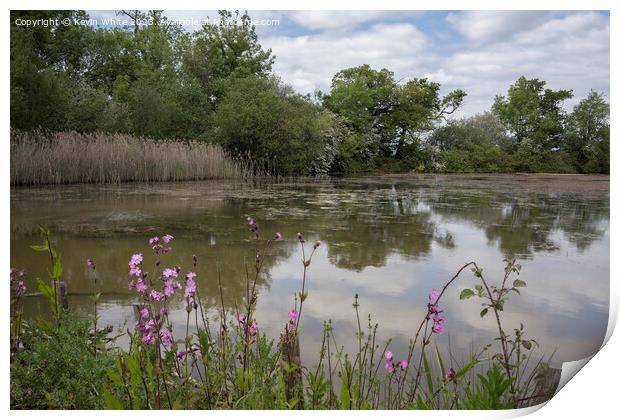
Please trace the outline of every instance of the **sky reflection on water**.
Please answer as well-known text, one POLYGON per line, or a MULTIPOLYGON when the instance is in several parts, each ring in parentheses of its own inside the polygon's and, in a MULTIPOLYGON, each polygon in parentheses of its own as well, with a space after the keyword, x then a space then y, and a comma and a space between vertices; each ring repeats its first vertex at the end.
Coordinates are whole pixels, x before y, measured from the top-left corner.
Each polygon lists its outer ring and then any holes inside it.
MULTIPOLYGON (((265 236, 281 230, 286 240, 277 243, 265 263, 266 273, 260 278, 257 317, 261 330, 276 338, 293 304, 293 294, 301 288, 301 254, 294 235, 303 231, 310 243, 319 238, 322 243, 309 269, 309 298, 304 307, 302 360, 314 360, 319 351, 323 320, 332 319, 340 345, 353 350, 357 321, 352 306, 354 294, 359 294, 362 323, 372 314, 372 322, 378 322, 380 339, 394 338, 393 352, 404 356, 408 339, 424 314, 429 290, 443 285, 466 262, 476 260, 490 281, 502 277, 504 258, 518 258, 524 267, 520 277, 528 283, 521 296, 511 297, 504 314, 507 331, 523 323, 529 336, 538 340, 544 353, 554 355, 555 362, 584 358, 599 349, 606 330, 609 298, 609 188, 557 184, 543 177, 480 176, 476 177, 380 177, 312 182, 254 183, 195 182, 171 184, 129 184, 121 186, 77 186, 11 189, 11 265, 28 270, 29 288, 34 289, 34 277, 45 275, 47 259, 28 248, 39 241, 36 232, 38 224, 50 226, 65 267, 64 277, 70 292, 82 295, 70 297, 70 306, 88 312, 92 306, 86 294, 92 292, 92 279, 83 262, 88 257, 97 261, 98 283, 103 294, 100 308, 101 324, 133 325, 132 296, 127 289, 127 262, 133 252, 144 252, 147 268, 152 262, 146 240, 155 234, 172 233, 175 237, 173 253, 165 257, 163 265, 190 268, 192 254, 199 256, 197 283, 211 312, 218 303, 217 272, 221 272, 226 306, 241 304, 245 291, 245 263, 253 264, 253 249, 245 217, 250 214, 259 221, 265 236)), ((459 301, 460 290, 476 283, 468 271, 442 299, 448 320, 445 334, 437 339, 458 358, 466 357, 472 345, 479 347, 497 336, 492 317, 480 318, 476 300, 459 301)), ((173 303, 172 319, 177 331, 184 331, 185 313, 181 298, 173 303)), ((45 316, 46 302, 30 297, 25 310, 29 316, 45 316)))

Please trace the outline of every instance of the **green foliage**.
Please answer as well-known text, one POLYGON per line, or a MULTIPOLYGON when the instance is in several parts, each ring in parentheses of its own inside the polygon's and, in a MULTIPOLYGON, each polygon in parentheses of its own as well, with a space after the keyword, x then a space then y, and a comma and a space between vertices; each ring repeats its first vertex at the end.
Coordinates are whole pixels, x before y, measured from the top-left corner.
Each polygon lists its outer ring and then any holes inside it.
POLYGON ((474 292, 470 289, 464 289, 460 294, 460 298, 461 300, 466 299, 473 296, 474 294, 474 292))
MULTIPOLYGON (((122 11, 133 19, 147 19, 153 24, 136 27, 133 31, 98 29, 85 25, 63 25, 58 28, 38 26, 34 28, 14 25, 15 18, 88 18, 84 11, 46 11, 26 12, 16 11, 11 13, 11 127, 23 130, 42 128, 53 131, 73 130, 80 132, 120 132, 157 138, 206 139, 214 102, 212 96, 219 91, 222 80, 231 75, 264 74, 270 70, 273 59, 259 45, 248 14, 236 18, 243 24, 238 25, 206 23, 193 37, 184 32, 180 26, 170 21, 159 11, 140 12, 122 11)), ((223 18, 232 19, 230 12, 220 12, 223 18)))
POLYGON ((258 42, 258 38, 250 17, 247 13, 241 14, 237 11, 234 15, 228 11, 219 11, 219 24, 206 23, 201 29, 193 34, 188 48, 184 51, 182 64, 185 72, 195 78, 208 96, 213 96, 221 98, 226 87, 226 80, 254 76, 268 76, 275 59, 271 54, 271 49, 263 50, 258 42))
POLYGON ((563 101, 572 97, 572 90, 561 90, 555 91, 545 87, 546 82, 538 79, 527 79, 522 76, 508 90, 507 98, 501 95, 496 96, 493 106, 493 111, 508 128, 514 133, 516 144, 527 138, 532 139, 546 147, 555 147, 560 146, 558 142, 561 136, 566 116, 561 107, 563 101))
POLYGON ((477 374, 480 384, 477 386, 465 388, 466 396, 463 404, 465 409, 480 410, 486 409, 493 410, 515 408, 515 404, 507 399, 508 390, 512 380, 508 378, 496 364, 492 368, 487 371, 485 375, 477 374))
POLYGON ((387 69, 375 70, 366 64, 361 66, 342 70, 333 77, 330 94, 322 96, 324 106, 343 117, 349 128, 354 135, 345 140, 341 149, 339 169, 348 172, 358 170, 359 164, 350 164, 349 161, 360 162, 375 158, 395 157, 399 159, 405 156, 407 146, 417 142, 419 135, 432 129, 436 123, 459 108, 466 94, 460 90, 451 92, 443 98, 439 97, 440 84, 423 79, 413 79, 402 85, 395 81, 393 73, 387 69))
POLYGON ((43 241, 43 245, 31 245, 31 249, 37 252, 44 252, 49 254, 52 269, 47 271, 51 282, 51 286, 47 284, 44 280, 37 278, 37 288, 42 294, 44 296, 48 298, 52 312, 56 318, 57 322, 58 323, 62 308, 61 307, 60 297, 58 293, 58 283, 62 274, 62 266, 61 257, 53 246, 51 239, 51 233, 49 229, 39 226, 39 228, 43 241))
POLYGON ((574 157, 577 168, 582 172, 596 172, 609 173, 609 162, 610 132, 609 117, 610 107, 601 94, 591 91, 588 96, 577 104, 568 118, 567 131, 567 137, 568 149, 574 157))
MULTIPOLYGON (((79 318, 63 311, 56 313, 55 323, 42 320, 25 327, 11 353, 11 395, 13 408, 202 409, 432 409, 455 408, 486 409, 512 408, 522 401, 529 401, 529 386, 543 373, 535 368, 527 376, 526 364, 538 342, 525 336, 523 324, 507 335, 502 324, 502 314, 509 294, 525 287, 527 283, 517 278, 522 267, 513 260, 506 260, 504 277, 498 284, 488 283, 476 262, 466 263, 445 286, 429 307, 415 334, 410 338, 408 353, 398 355, 388 352, 391 340, 380 346, 377 341, 378 324, 373 324, 369 314, 367 328, 361 329, 358 295, 353 302, 358 329, 352 332, 358 345, 351 354, 338 344, 330 321, 325 321, 317 366, 311 369, 301 364, 298 329, 303 303, 307 300, 306 271, 319 244, 302 260, 303 276, 296 320, 289 320, 277 343, 255 329, 254 311, 257 297, 249 283, 247 300, 237 307, 231 319, 223 299, 217 315, 217 335, 212 334, 197 291, 186 299, 188 313, 185 338, 174 340, 167 312, 169 301, 138 295, 142 306, 136 328, 126 333, 129 340, 126 350, 107 345, 107 335, 113 328, 97 329, 95 317, 79 318), (497 354, 487 353, 494 345, 488 344, 474 354, 461 367, 453 357, 445 361, 436 345, 433 352, 429 345, 443 317, 439 304, 443 293, 466 267, 471 268, 478 284, 461 292, 461 299, 477 296, 482 299, 482 317, 492 309, 499 333, 497 354), (491 363, 486 375, 476 374, 482 360, 491 363), (192 311, 195 319, 195 333, 189 330, 192 311)), ((44 244, 31 246, 36 251, 49 253, 53 264, 49 276, 56 280, 63 274, 59 256, 52 245, 49 230, 41 228, 44 244)), ((257 247, 264 242, 255 267, 257 279, 261 272, 260 255, 267 255, 271 241, 261 239, 257 223, 252 228, 257 247)), ((41 293, 53 299, 57 290, 39 280, 41 293)), ((13 270, 11 280, 23 275, 13 270)), ((303 235, 298 235, 300 246, 304 247, 303 235)))
POLYGON ((272 69, 275 59, 270 49, 263 49, 248 13, 220 11, 218 23, 206 22, 200 30, 190 33, 158 11, 119 11, 132 21, 148 20, 151 24, 115 29, 99 29, 86 25, 72 25, 27 27, 15 25, 15 19, 88 19, 86 11, 11 11, 10 36, 10 122, 13 129, 29 131, 33 130, 122 133, 154 139, 197 140, 222 143, 237 156, 250 157, 274 174, 311 175, 386 172, 560 172, 609 173, 609 104, 596 91, 580 102, 569 116, 562 107, 563 102, 572 97, 572 90, 549 90, 544 80, 521 77, 504 94, 496 97, 491 112, 469 118, 441 124, 463 104, 467 93, 459 89, 440 95, 441 85, 424 78, 413 78, 401 84, 389 69, 374 70, 367 63, 335 73, 329 94, 319 93, 314 99, 294 93, 291 88, 273 78, 272 69))
POLYGON ((214 141, 222 145, 234 156, 249 156, 264 167, 271 173, 288 175, 293 174, 307 175, 313 167, 321 166, 320 171, 325 172, 325 164, 316 164, 322 160, 327 161, 333 159, 333 149, 340 136, 335 117, 322 113, 319 107, 303 97, 294 93, 290 87, 282 85, 276 78, 246 77, 230 80, 225 94, 214 116, 215 129, 212 137, 214 141))
POLYGON ((101 336, 92 336, 89 330, 90 320, 72 315, 63 315, 61 325, 57 327, 44 323, 31 323, 22 336, 23 347, 15 355, 11 363, 11 395, 13 408, 38 409, 101 409, 105 405, 100 396, 100 391, 105 380, 105 371, 113 365, 112 353, 94 351, 101 346, 101 336))
POLYGON ((451 121, 447 124, 434 130, 428 140, 429 146, 439 149, 439 159, 442 171, 453 173, 465 173, 469 172, 480 173, 505 172, 510 170, 508 163, 511 140, 507 134, 504 126, 495 115, 487 112, 473 117, 451 121))

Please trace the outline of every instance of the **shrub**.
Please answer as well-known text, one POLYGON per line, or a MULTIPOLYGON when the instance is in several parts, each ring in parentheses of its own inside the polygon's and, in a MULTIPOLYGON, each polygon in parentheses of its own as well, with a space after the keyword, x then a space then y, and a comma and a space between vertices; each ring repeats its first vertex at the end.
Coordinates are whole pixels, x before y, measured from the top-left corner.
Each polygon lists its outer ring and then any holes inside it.
POLYGON ((11 364, 11 404, 13 408, 38 409, 95 409, 103 407, 103 401, 99 394, 106 377, 105 372, 113 366, 113 353, 95 351, 100 345, 99 338, 94 338, 90 332, 91 320, 68 314, 63 316, 61 325, 56 327, 44 322, 31 324, 30 328, 26 328, 21 338, 24 347, 16 352, 11 364))

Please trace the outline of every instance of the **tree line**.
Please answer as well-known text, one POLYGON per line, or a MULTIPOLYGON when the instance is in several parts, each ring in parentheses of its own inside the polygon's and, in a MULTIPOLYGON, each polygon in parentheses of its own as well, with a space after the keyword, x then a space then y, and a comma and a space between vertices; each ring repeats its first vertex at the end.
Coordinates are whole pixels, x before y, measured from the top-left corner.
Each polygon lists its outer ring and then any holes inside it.
POLYGON ((34 130, 123 133, 154 139, 197 140, 222 145, 232 157, 249 158, 273 173, 297 175, 386 172, 562 172, 609 173, 609 105, 603 95, 593 91, 568 113, 563 103, 573 96, 572 90, 551 90, 543 80, 521 77, 502 95, 496 96, 492 108, 481 115, 458 119, 452 117, 466 99, 466 92, 458 89, 442 95, 440 84, 421 77, 399 82, 388 69, 375 70, 366 64, 341 70, 334 76, 328 93, 318 91, 311 95, 301 95, 274 74, 272 68, 276 58, 270 49, 262 48, 248 13, 220 11, 220 20, 189 33, 158 11, 117 11, 131 22, 150 21, 151 25, 107 28, 80 25, 28 27, 16 24, 17 19, 88 19, 85 11, 12 11, 10 49, 10 127, 25 131, 34 130))

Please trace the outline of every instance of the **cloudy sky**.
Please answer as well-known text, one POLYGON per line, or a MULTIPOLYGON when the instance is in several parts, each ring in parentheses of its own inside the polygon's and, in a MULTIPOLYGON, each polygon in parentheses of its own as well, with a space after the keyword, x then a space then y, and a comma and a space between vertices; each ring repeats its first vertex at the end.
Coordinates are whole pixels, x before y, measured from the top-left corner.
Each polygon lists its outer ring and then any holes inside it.
MULTIPOLYGON (((489 109, 495 95, 504 92, 520 75, 546 80, 552 89, 573 89, 576 97, 565 104, 569 109, 592 89, 608 95, 610 72, 610 22, 608 12, 519 11, 254 11, 249 13, 254 20, 278 20, 277 24, 257 25, 259 41, 264 48, 271 48, 276 58, 274 71, 301 93, 311 93, 317 89, 328 91, 332 76, 341 69, 368 63, 375 69, 386 68, 394 72, 396 79, 404 81, 417 77, 426 77, 441 84, 443 93, 459 87, 469 93, 459 116, 471 115, 489 109)), ((166 15, 174 20, 216 18, 218 13, 205 11, 167 11, 166 15)), ((90 17, 114 16, 113 12, 93 12, 90 17)), ((187 30, 195 30, 196 26, 184 21, 187 30)))

